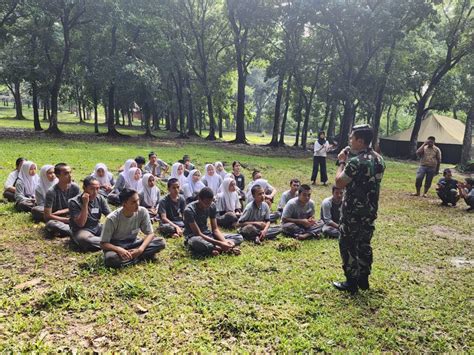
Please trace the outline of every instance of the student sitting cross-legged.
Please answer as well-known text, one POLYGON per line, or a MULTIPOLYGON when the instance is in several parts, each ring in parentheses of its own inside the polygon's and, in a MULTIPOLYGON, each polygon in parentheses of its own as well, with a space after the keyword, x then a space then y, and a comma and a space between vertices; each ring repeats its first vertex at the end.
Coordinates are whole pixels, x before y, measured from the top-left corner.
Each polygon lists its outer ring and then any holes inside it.
POLYGON ((186 203, 190 203, 196 200, 199 193, 201 189, 205 187, 204 183, 201 180, 201 174, 199 170, 195 169, 190 171, 187 178, 187 182, 182 188, 184 196, 186 200, 186 203))
POLYGON ((16 202, 15 207, 17 211, 22 212, 30 212, 35 205, 35 191, 39 183, 39 178, 36 173, 37 167, 35 163, 31 161, 25 161, 22 165, 18 178, 18 180, 16 184, 15 197, 16 202))
POLYGON ((139 196, 136 190, 124 188, 119 195, 122 206, 108 215, 103 227, 101 237, 101 247, 104 252, 105 266, 116 268, 131 265, 143 260, 152 260, 158 252, 165 248, 165 239, 155 236, 148 212, 144 207, 139 207, 139 196), (137 238, 140 231, 146 235, 144 239, 137 238))
POLYGON ((278 205, 278 211, 281 213, 288 202, 290 200, 298 196, 298 190, 300 186, 300 181, 295 178, 290 180, 290 189, 286 191, 283 192, 280 201, 278 205))
POLYGON ((109 204, 116 206, 120 205, 119 193, 125 188, 132 188, 129 184, 129 179, 130 169, 137 168, 137 162, 132 159, 128 159, 125 163, 123 167, 123 171, 119 175, 116 181, 112 191, 107 196, 109 204))
POLYGON ((100 245, 102 226, 99 221, 102 215, 106 216, 111 212, 106 200, 100 193, 100 183, 95 177, 89 176, 83 180, 83 193, 76 196, 68 201, 70 220, 69 224, 72 232, 72 239, 83 251, 96 251, 101 249, 100 245))
POLYGON ((15 202, 15 196, 16 186, 18 179, 21 167, 23 163, 26 159, 21 157, 16 160, 16 169, 11 172, 8 176, 6 181, 4 185, 4 190, 3 197, 7 199, 7 201, 11 202, 15 202))
POLYGON ((105 197, 106 197, 113 191, 113 187, 115 183, 115 181, 112 173, 109 172, 107 166, 103 163, 99 163, 95 166, 94 171, 91 175, 99 181, 100 187, 99 193, 105 197))
POLYGON ((216 206, 218 214, 216 219, 217 219, 218 226, 229 229, 234 227, 238 220, 241 214, 241 205, 240 203, 235 180, 229 177, 224 179, 221 187, 221 191, 217 195, 217 199, 216 206))
POLYGON ((35 198, 36 206, 32 208, 31 212, 34 222, 45 222, 44 213, 44 207, 46 198, 46 194, 49 189, 56 184, 57 184, 58 180, 54 172, 54 165, 45 165, 40 169, 39 178, 39 183, 35 190, 35 198))
POLYGON ((259 185, 254 185, 251 190, 253 201, 246 206, 243 213, 238 221, 238 226, 240 227, 239 232, 245 239, 253 241, 257 244, 259 244, 265 239, 274 239, 281 231, 281 227, 270 227, 270 208, 265 202, 265 193, 263 188, 259 185))
POLYGON ((340 222, 341 210, 343 193, 343 189, 339 188, 334 185, 332 188, 332 196, 329 197, 323 200, 321 206, 321 219, 324 223, 322 230, 323 235, 332 238, 340 238, 339 224, 340 222))
POLYGON ((160 223, 159 232, 166 237, 170 237, 177 238, 183 235, 184 222, 183 221, 183 215, 186 205, 185 199, 180 192, 181 186, 177 178, 170 178, 167 183, 168 190, 169 194, 160 200, 158 211, 161 220, 160 223))
POLYGON ((243 240, 242 236, 238 234, 228 234, 224 235, 218 228, 216 218, 217 213, 215 204, 213 203, 214 195, 210 188, 206 187, 201 189, 198 195, 198 200, 191 203, 187 206, 184 212, 184 228, 185 244, 193 254, 205 256, 216 256, 223 252, 228 252, 239 256, 240 250, 236 247, 241 244, 243 240), (208 219, 210 220, 211 230, 209 230, 208 223, 208 219))
POLYGON ((54 168, 54 172, 58 179, 58 183, 56 184, 47 191, 44 209, 44 215, 46 223, 46 231, 53 237, 58 235, 62 237, 71 236, 72 234, 69 224, 69 213, 68 200, 78 195, 80 192, 79 186, 72 182, 71 168, 66 163, 57 163, 54 168))
POLYGON ((283 233, 299 240, 303 240, 312 237, 317 237, 320 235, 322 224, 315 220, 314 216, 315 212, 315 207, 314 203, 311 199, 311 189, 309 185, 304 184, 299 187, 298 195, 299 196, 290 200, 283 209, 282 218, 283 225, 282 226, 283 233))
POLYGON ((141 181, 142 185, 142 189, 139 193, 140 201, 140 206, 145 207, 148 211, 152 220, 156 220, 159 217, 158 212, 158 206, 160 198, 160 192, 155 183, 155 176, 150 173, 145 173, 141 181))

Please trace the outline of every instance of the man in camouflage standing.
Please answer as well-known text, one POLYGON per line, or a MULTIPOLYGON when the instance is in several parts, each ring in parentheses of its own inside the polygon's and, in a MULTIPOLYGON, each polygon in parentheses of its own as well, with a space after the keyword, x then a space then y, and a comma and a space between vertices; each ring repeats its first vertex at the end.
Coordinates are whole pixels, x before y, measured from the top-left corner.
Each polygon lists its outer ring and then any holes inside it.
POLYGON ((385 167, 384 159, 370 147, 373 136, 373 130, 369 125, 353 126, 350 138, 350 147, 345 148, 338 156, 338 169, 336 175, 336 187, 341 188, 346 188, 342 204, 342 211, 340 227, 341 235, 339 241, 340 252, 346 281, 342 282, 333 282, 333 286, 338 290, 350 292, 352 294, 357 293, 359 288, 365 290, 369 288, 369 276, 371 271, 372 257, 371 239, 374 231, 374 223, 377 215, 380 185, 385 167))

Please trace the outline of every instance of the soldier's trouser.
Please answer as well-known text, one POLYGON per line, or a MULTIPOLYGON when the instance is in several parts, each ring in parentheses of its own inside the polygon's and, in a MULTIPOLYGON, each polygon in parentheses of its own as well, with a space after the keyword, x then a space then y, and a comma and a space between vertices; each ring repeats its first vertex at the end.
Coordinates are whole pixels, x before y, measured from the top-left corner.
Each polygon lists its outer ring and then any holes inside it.
POLYGON ((111 193, 107 196, 107 199, 108 203, 114 206, 120 206, 121 203, 120 202, 119 194, 111 193))
MULTIPOLYGON (((242 235, 245 240, 254 241, 255 241, 258 236, 260 235, 261 231, 261 229, 253 225, 248 225, 239 229, 238 232, 242 235)), ((280 226, 272 226, 274 227, 269 227, 265 239, 274 239, 276 238, 278 234, 280 234, 282 230, 280 226)))
POLYGON ((65 223, 55 220, 51 220, 46 223, 46 229, 49 234, 53 237, 57 235, 61 237, 65 237, 69 236, 70 237, 72 236, 72 232, 69 225, 65 223))
MULTIPOLYGON (((176 228, 170 224, 164 223, 166 224, 160 224, 159 228, 158 229, 160 234, 161 234, 166 238, 170 237, 174 234, 176 233, 176 228)), ((173 221, 174 224, 181 228, 184 228, 184 222, 182 221, 173 221)))
POLYGON ((218 226, 224 228, 229 229, 233 228, 238 219, 235 213, 233 212, 228 212, 224 214, 216 217, 216 219, 218 226))
POLYGON ((15 193, 8 191, 4 191, 3 196, 3 197, 8 200, 7 201, 11 202, 15 202, 15 193))
POLYGON ((41 222, 45 222, 44 215, 44 206, 36 206, 32 208, 31 212, 33 220, 37 223, 41 222))
POLYGON ((339 229, 331 226, 325 225, 322 228, 322 234, 330 238, 339 238, 341 234, 339 229))
POLYGON ((282 226, 282 230, 285 235, 295 238, 297 235, 309 233, 312 237, 316 237, 321 233, 322 227, 321 225, 314 225, 310 227, 306 228, 298 225, 294 223, 284 223, 282 226))
POLYGON ((33 200, 29 200, 25 199, 15 204, 15 209, 20 212, 31 212, 31 211, 35 204, 33 200))
POLYGON ((424 166, 420 166, 418 169, 416 176, 416 180, 415 185, 417 189, 421 189, 423 183, 423 179, 425 179, 425 185, 424 187, 426 192, 431 187, 432 181, 435 174, 435 168, 432 168, 424 166))
MULTIPOLYGON (((123 260, 116 252, 110 251, 105 251, 104 256, 105 266, 115 268, 123 267, 135 264, 141 261, 153 259, 156 253, 157 253, 165 248, 166 244, 165 240, 163 238, 155 236, 148 245, 145 249, 143 253, 137 258, 130 260, 123 260)), ((119 246, 127 250, 134 249, 140 247, 144 240, 138 238, 134 240, 114 242, 113 245, 119 246)))
MULTIPOLYGON (((191 236, 185 243, 185 244, 193 254, 202 256, 206 256, 211 255, 213 250, 215 249, 215 245, 205 240, 200 236, 191 236)), ((243 237, 239 234, 225 234, 224 236, 226 240, 232 240, 236 246, 240 245, 243 241, 243 237)), ((214 237, 210 232, 208 236, 212 238, 214 237)))
POLYGON ((350 225, 342 223, 340 226, 340 230, 341 234, 339 240, 340 253, 342 259, 344 274, 348 280, 358 280, 359 276, 366 276, 370 275, 373 258, 371 245, 371 241, 374 230, 374 226, 359 221, 358 223, 350 224, 350 225))
POLYGON ((448 191, 442 191, 444 192, 438 191, 437 193, 442 202, 448 204, 448 203, 455 204, 459 199, 458 192, 456 189, 452 189, 448 191))
POLYGON ((85 229, 82 229, 72 234, 72 240, 84 251, 97 251, 101 249, 100 245, 101 239, 100 235, 101 233, 101 228, 96 235, 85 229))

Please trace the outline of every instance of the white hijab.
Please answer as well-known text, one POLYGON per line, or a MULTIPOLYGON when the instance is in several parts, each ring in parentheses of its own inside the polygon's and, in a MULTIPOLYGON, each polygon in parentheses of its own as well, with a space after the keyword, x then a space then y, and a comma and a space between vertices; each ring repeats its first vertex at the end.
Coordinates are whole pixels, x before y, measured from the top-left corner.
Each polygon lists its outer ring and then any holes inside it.
POLYGON ((24 195, 27 196, 35 196, 35 190, 39 183, 39 178, 37 174, 30 176, 29 171, 32 166, 36 166, 35 162, 29 161, 25 161, 22 166, 19 173, 19 177, 22 181, 24 186, 24 195))
POLYGON ((193 182, 193 180, 192 178, 196 172, 200 172, 198 171, 200 170, 194 169, 190 171, 188 176, 187 179, 187 184, 189 188, 189 193, 190 191, 191 195, 198 192, 203 188, 206 186, 199 180, 197 182, 193 182))
POLYGON ((133 167, 129 168, 126 183, 127 183, 126 187, 136 190, 137 192, 141 192, 142 190, 142 186, 141 179, 137 180, 135 180, 135 175, 136 171, 140 171, 140 178, 141 176, 141 171, 139 168, 133 167))
POLYGON ((223 163, 219 161, 218 161, 214 163, 214 165, 216 173, 217 174, 224 180, 226 177, 227 173, 225 169, 219 172, 217 169, 219 166, 223 168, 223 163))
POLYGON ((176 178, 179 182, 181 190, 187 182, 187 178, 184 175, 184 166, 182 163, 176 162, 178 163, 174 163, 172 166, 171 178, 176 178), (180 175, 178 175, 178 168, 181 166, 183 166, 183 173, 180 175))
POLYGON ((207 164, 206 163, 205 168, 206 173, 203 179, 207 182, 207 186, 213 191, 214 195, 217 195, 219 188, 222 183, 222 179, 216 172, 211 177, 208 173, 208 169, 211 165, 215 170, 215 167, 211 164, 207 164))
POLYGON ((111 182, 113 177, 112 173, 109 172, 107 166, 103 163, 99 163, 95 166, 93 175, 92 176, 98 180, 100 184, 100 186, 109 185, 110 185, 111 182), (98 174, 98 170, 103 168, 104 172, 104 176, 102 177, 101 178, 98 174))
POLYGON ((151 173, 146 173, 143 177, 141 181, 142 181, 143 195, 144 201, 146 205, 151 207, 154 208, 157 204, 159 197, 159 191, 158 189, 155 185, 151 188, 148 184, 149 178, 153 176, 151 173))
POLYGON ((54 165, 44 165, 40 170, 39 176, 40 178, 39 184, 38 186, 42 196, 46 197, 46 192, 54 185, 58 182, 58 180, 55 176, 55 178, 52 182, 48 180, 47 173, 50 169, 54 169, 54 165))
POLYGON ((128 182, 128 173, 130 169, 132 164, 134 163, 136 164, 135 160, 131 159, 129 159, 125 162, 124 166, 124 170, 121 173, 121 174, 126 182, 128 182))
POLYGON ((221 211, 229 212, 233 212, 240 207, 239 198, 239 194, 235 191, 231 192, 229 189, 230 184, 235 180, 227 177, 223 182, 221 188, 221 192, 217 196, 219 206, 221 211))

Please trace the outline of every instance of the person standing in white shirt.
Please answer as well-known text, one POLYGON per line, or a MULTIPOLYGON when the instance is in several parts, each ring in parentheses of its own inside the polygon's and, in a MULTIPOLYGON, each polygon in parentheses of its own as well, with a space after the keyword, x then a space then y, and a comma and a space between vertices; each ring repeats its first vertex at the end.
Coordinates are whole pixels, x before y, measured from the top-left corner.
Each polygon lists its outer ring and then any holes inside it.
POLYGON ((311 180, 312 184, 316 186, 316 181, 319 170, 319 167, 321 170, 321 182, 325 187, 328 181, 326 163, 327 152, 331 150, 332 147, 326 139, 324 130, 318 133, 318 138, 314 143, 313 166, 311 180))

